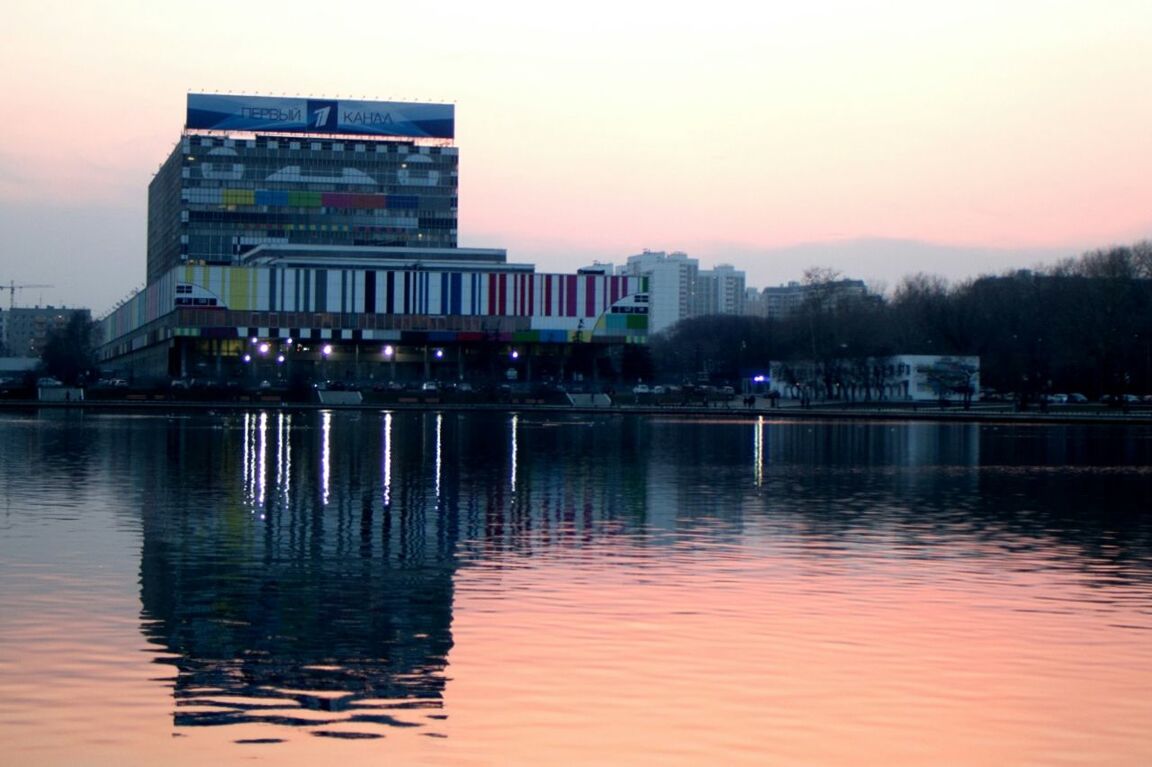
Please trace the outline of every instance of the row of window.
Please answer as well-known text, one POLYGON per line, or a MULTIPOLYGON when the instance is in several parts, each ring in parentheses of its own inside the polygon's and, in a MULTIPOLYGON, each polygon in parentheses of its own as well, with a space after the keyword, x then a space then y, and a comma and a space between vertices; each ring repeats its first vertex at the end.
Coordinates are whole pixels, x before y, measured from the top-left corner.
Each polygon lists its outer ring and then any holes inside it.
POLYGON ((457 153, 456 147, 418 144, 411 141, 382 140, 378 141, 301 140, 259 136, 249 139, 224 139, 207 136, 189 136, 189 146, 207 148, 219 147, 236 149, 241 151, 255 149, 321 152, 325 151, 336 152, 415 154, 452 156, 457 153))

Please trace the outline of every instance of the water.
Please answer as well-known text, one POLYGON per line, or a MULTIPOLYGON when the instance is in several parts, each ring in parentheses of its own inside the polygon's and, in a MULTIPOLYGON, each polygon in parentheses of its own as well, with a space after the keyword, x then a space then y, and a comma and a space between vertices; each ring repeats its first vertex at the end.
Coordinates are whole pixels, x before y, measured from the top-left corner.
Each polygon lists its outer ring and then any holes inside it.
POLYGON ((1148 427, 1005 426, 884 422, 871 424, 494 414, 263 412, 175 416, 47 412, 0 417, 0 763, 15 765, 269 763, 510 764, 1152 764, 1152 437, 1148 427))

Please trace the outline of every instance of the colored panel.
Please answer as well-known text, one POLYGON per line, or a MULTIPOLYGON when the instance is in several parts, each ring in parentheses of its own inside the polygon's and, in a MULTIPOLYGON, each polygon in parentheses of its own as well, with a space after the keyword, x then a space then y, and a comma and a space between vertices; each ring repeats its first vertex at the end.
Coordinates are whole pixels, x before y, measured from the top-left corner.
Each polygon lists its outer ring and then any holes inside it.
POLYGON ((576 316, 577 302, 577 277, 574 275, 565 275, 563 278, 566 284, 565 287, 566 292, 564 312, 564 316, 576 316))
POLYGON ((387 195, 385 205, 388 209, 405 210, 416 210, 419 206, 419 197, 412 195, 387 195))
POLYGON ((364 307, 363 312, 371 314, 376 312, 376 271, 369 270, 365 272, 364 303, 364 307))
POLYGON ((288 205, 292 207, 320 207, 322 203, 321 200, 322 196, 322 192, 306 191, 287 191, 288 205))
POLYGON ((312 310, 318 312, 328 312, 328 270, 322 269, 317 269, 314 273, 314 286, 315 298, 312 310))
POLYGON ((222 189, 222 204, 227 205, 255 205, 255 194, 254 190, 244 189, 222 189))
POLYGON ((450 283, 450 292, 449 313, 456 315, 463 315, 462 300, 462 274, 458 273, 452 273, 450 283))
POLYGON ((235 310, 252 310, 249 298, 249 283, 251 271, 247 269, 223 269, 226 279, 229 308, 235 310))

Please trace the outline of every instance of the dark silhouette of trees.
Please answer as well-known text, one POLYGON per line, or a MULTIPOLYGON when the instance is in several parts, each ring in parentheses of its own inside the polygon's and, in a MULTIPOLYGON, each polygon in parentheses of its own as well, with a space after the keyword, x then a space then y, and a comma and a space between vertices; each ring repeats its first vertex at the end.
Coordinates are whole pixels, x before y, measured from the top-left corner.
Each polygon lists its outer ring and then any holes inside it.
POLYGON ((95 368, 95 351, 94 342, 95 324, 82 312, 73 312, 63 327, 50 331, 41 354, 41 363, 45 374, 56 378, 68 385, 76 385, 83 382, 84 377, 95 368))
POLYGON ((1030 398, 1057 391, 1080 392, 1095 398, 1103 394, 1152 393, 1152 241, 1093 251, 1048 267, 981 277, 952 286, 936 275, 916 274, 905 278, 889 298, 871 294, 862 296, 836 289, 844 280, 833 270, 815 268, 805 271, 805 281, 812 289, 806 302, 793 314, 777 321, 758 317, 714 316, 686 319, 650 341, 657 378, 695 380, 701 372, 711 380, 734 382, 751 372, 767 370, 770 362, 782 363, 796 385, 821 398, 865 399, 882 390, 890 367, 882 362, 896 354, 931 354, 945 357, 980 356, 982 385, 1030 398))

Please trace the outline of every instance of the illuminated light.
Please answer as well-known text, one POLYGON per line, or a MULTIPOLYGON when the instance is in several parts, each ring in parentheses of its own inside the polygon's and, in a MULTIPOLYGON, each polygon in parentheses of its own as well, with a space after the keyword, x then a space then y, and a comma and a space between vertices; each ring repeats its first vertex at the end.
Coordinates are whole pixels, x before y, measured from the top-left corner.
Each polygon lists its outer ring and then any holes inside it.
POLYGON ((392 357, 395 352, 394 346, 390 345, 385 345, 382 350, 383 354, 387 357, 392 357))
POLYGON ((441 480, 443 464, 442 449, 442 437, 443 417, 443 413, 437 413, 435 427, 435 493, 438 500, 441 495, 441 480))
POLYGON ((756 375, 753 379, 754 382, 758 383, 762 383, 766 380, 765 376, 761 374, 762 375, 756 375))
POLYGON ((518 437, 518 414, 513 414, 511 421, 510 470, 510 486, 511 492, 515 493, 517 488, 518 437))
POLYGON ((322 354, 327 357, 332 354, 333 348, 331 344, 325 344, 322 349, 322 354))
POLYGON ((392 425, 392 414, 386 412, 384 422, 383 476, 384 492, 384 503, 386 506, 391 504, 391 481, 392 443, 391 435, 392 425))
POLYGON ((250 343, 254 345, 258 342, 258 338, 254 336, 250 338, 250 343))
POLYGON ((251 360, 251 356, 250 354, 246 354, 243 357, 243 361, 248 364, 251 360))
POLYGON ((514 359, 518 359, 519 357, 519 352, 516 350, 512 350, 510 354, 511 358, 514 359))
POLYGON ((437 359, 442 359, 444 355, 444 353, 443 349, 436 349, 435 351, 435 355, 437 359))
POLYGON ((322 425, 321 460, 320 464, 322 488, 322 502, 326 507, 329 502, 331 470, 330 464, 331 458, 330 448, 331 442, 331 411, 322 411, 322 425))
POLYGON ((284 363, 285 361, 285 355, 280 353, 277 357, 277 362, 280 363, 284 363))
POLYGON ((258 346, 260 353, 265 354, 269 351, 269 345, 266 341, 258 346))
POLYGON ((286 345, 290 347, 294 342, 294 341, 295 340, 290 337, 285 340, 286 345))

